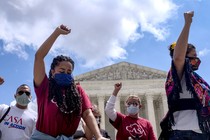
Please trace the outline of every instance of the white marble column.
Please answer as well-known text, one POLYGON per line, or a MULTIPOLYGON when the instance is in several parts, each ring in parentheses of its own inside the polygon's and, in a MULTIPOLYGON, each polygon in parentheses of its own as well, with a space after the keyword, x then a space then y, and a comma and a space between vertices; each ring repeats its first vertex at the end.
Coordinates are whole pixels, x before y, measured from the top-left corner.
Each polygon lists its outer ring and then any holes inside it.
POLYGON ((100 125, 102 129, 105 129, 105 114, 104 107, 105 109, 104 105, 104 101, 105 97, 103 96, 99 96, 97 97, 98 99, 98 108, 100 109, 101 117, 101 124, 100 125))
POLYGON ((162 103, 163 107, 163 116, 165 116, 168 110, 167 98, 165 94, 161 94, 162 103))
POLYGON ((117 112, 121 112, 120 104, 120 100, 121 100, 120 96, 117 96, 115 106, 115 108, 117 112))
POLYGON ((154 108, 153 100, 153 96, 151 95, 146 95, 147 106, 148 114, 148 119, 151 123, 153 127, 154 133, 157 134, 156 122, 154 108))
MULTIPOLYGON (((121 109, 120 104, 121 100, 120 96, 117 96, 115 104, 115 108, 117 112, 121 112, 121 109)), ((115 128, 115 136, 116 138, 117 131, 115 128)))

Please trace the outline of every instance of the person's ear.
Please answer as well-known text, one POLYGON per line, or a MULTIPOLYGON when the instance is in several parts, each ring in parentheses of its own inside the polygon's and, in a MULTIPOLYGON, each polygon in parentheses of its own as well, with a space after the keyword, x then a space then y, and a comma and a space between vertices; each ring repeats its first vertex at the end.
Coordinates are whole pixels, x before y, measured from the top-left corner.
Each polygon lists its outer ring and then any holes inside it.
POLYGON ((140 103, 139 108, 139 109, 143 107, 142 106, 140 103))

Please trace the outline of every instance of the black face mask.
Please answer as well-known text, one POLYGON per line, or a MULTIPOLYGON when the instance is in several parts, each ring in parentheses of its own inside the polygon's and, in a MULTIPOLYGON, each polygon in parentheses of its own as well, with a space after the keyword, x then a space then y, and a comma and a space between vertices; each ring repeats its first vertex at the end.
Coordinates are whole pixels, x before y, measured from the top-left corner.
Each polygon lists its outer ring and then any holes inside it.
POLYGON ((191 67, 193 71, 198 70, 199 66, 201 62, 201 60, 197 57, 186 57, 190 59, 189 60, 191 67))

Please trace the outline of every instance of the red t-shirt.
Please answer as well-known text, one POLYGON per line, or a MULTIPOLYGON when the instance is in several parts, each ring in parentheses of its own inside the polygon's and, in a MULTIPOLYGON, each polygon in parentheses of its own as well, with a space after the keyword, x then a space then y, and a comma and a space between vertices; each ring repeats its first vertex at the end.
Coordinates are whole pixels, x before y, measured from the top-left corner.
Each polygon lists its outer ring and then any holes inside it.
POLYGON ((156 140, 156 137, 153 130, 151 123, 147 120, 143 118, 132 118, 128 116, 121 113, 117 112, 117 117, 115 121, 114 122, 110 120, 111 124, 119 131, 117 131, 116 140, 128 140, 129 136, 130 137, 133 139, 135 139, 137 137, 141 139, 142 140, 156 140))
MULTIPOLYGON (((79 116, 73 115, 73 117, 70 125, 67 124, 68 121, 69 123, 68 116, 62 113, 56 105, 56 104, 50 101, 49 102, 48 96, 49 92, 48 91, 49 85, 49 81, 46 75, 45 76, 40 86, 38 87, 34 87, 37 98, 38 110, 38 118, 36 126, 36 129, 41 132, 52 136, 55 137, 57 137, 59 135, 72 136, 75 132, 77 128, 82 114, 79 116)), ((77 85, 77 88, 81 96, 82 100, 82 111, 81 113, 88 109, 91 109, 91 103, 87 95, 80 85, 77 85)))

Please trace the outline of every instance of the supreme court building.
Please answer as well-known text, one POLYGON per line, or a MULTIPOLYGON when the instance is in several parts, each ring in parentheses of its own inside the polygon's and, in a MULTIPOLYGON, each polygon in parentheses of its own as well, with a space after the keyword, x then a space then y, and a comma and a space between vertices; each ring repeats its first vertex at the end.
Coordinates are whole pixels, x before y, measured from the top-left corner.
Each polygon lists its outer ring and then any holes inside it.
POLYGON ((168 108, 167 104, 167 100, 165 92, 165 83, 167 72, 151 68, 125 62, 121 62, 116 64, 115 64, 76 76, 75 77, 75 81, 79 81, 81 85, 88 95, 93 104, 97 104, 100 110, 101 114, 101 128, 105 129, 112 138, 115 139, 116 130, 114 128, 109 122, 108 118, 105 113, 104 109, 107 101, 112 94, 114 88, 114 84, 118 82, 122 82, 122 88, 118 94, 117 101, 115 107, 116 111, 126 114, 125 107, 125 101, 127 96, 132 94, 137 95, 141 98, 142 106, 140 110, 140 116, 149 120, 153 126, 154 131, 158 137, 161 130, 159 125, 161 120, 167 112, 168 108))

